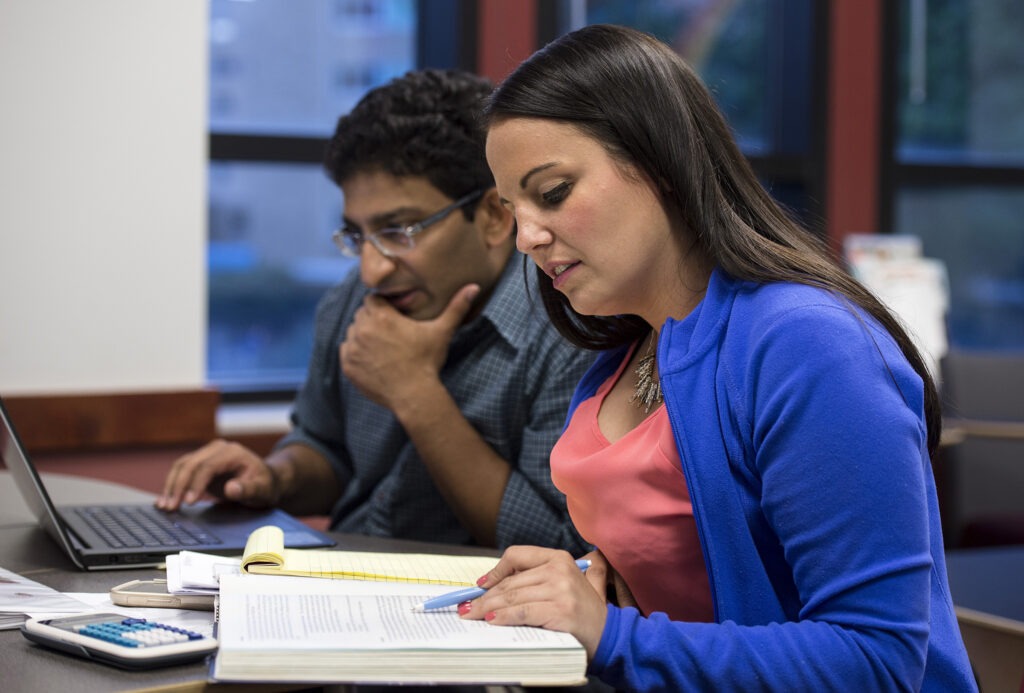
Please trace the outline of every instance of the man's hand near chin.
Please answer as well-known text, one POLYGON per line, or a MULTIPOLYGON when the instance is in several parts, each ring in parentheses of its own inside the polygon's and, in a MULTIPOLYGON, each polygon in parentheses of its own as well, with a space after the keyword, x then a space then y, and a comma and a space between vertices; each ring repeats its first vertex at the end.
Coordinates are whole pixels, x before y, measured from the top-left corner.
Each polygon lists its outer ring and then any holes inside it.
POLYGON ((453 335, 468 313, 479 290, 478 285, 470 284, 463 287, 454 295, 440 315, 432 320, 417 320, 404 316, 382 297, 370 295, 357 311, 339 351, 342 372, 368 398, 394 412, 400 404, 416 397, 420 387, 436 387, 453 335))

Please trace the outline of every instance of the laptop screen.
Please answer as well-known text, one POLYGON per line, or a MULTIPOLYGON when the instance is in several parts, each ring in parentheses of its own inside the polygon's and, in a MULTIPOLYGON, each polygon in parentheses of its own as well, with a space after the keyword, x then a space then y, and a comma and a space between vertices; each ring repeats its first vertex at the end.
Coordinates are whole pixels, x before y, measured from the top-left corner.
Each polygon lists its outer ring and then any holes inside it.
POLYGON ((58 518, 56 510, 34 466, 31 462, 15 430, 12 422, 1 398, 0 400, 0 456, 9 471, 22 497, 39 523, 48 533, 59 541, 68 555, 74 557, 75 553, 69 539, 58 518))

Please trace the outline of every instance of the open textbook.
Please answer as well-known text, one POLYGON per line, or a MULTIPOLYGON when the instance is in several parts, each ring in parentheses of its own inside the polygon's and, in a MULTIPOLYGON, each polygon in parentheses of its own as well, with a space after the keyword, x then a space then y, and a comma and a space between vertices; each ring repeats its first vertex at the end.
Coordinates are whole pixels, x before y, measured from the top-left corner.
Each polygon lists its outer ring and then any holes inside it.
POLYGON ((266 682, 349 683, 575 685, 585 682, 586 654, 580 643, 569 634, 535 628, 494 626, 486 622, 461 620, 454 608, 415 613, 412 606, 452 588, 438 585, 337 580, 309 580, 301 578, 248 575, 225 575, 221 578, 218 617, 219 649, 212 668, 213 680, 227 682, 261 681, 266 682))
POLYGON ((253 574, 334 578, 373 581, 429 583, 443 585, 472 586, 498 562, 496 557, 393 553, 306 549, 285 549, 283 532, 277 526, 265 526, 256 530, 250 535, 240 565, 243 572, 253 574))

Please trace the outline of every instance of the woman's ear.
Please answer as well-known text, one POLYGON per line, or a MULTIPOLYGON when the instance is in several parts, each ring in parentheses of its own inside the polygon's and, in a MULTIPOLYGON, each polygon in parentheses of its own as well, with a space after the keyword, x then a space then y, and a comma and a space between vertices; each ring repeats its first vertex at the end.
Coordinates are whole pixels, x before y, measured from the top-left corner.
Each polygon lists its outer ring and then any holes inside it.
POLYGON ((511 211, 502 205, 500 197, 497 192, 496 188, 492 187, 486 190, 475 212, 475 221, 482 230, 488 245, 492 247, 505 244, 513 235, 514 225, 514 217, 511 211))

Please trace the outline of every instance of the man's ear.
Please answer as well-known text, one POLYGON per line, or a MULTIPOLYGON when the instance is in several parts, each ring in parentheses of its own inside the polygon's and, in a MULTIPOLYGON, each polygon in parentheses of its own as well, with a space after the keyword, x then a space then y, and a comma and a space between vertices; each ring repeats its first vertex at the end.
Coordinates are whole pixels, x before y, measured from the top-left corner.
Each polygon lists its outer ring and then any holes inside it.
POLYGON ((492 247, 504 244, 512 237, 514 228, 514 217, 511 211, 502 205, 496 188, 492 187, 486 190, 475 211, 475 221, 482 230, 487 243, 492 247))

